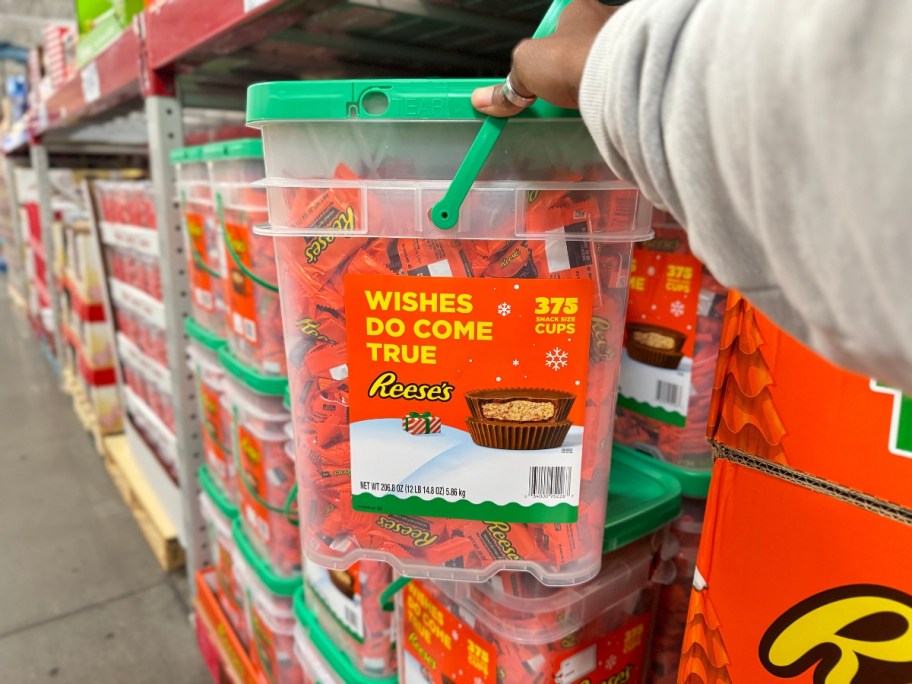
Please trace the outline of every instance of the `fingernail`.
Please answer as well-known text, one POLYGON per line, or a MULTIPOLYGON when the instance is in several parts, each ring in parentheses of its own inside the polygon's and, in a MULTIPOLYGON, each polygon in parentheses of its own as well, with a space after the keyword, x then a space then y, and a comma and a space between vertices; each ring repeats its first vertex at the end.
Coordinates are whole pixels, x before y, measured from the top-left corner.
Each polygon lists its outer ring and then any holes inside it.
POLYGON ((471 104, 478 110, 490 107, 493 103, 493 87, 486 87, 482 88, 479 88, 474 91, 471 98, 471 104))

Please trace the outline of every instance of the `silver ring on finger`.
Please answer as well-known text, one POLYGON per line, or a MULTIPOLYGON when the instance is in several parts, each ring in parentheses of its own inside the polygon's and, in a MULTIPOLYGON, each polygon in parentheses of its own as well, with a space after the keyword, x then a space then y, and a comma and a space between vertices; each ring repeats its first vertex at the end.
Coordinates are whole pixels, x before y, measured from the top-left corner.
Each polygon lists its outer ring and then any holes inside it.
POLYGON ((511 76, 509 73, 502 87, 502 91, 505 99, 513 105, 519 108, 524 109, 530 106, 537 100, 537 96, 526 97, 518 94, 513 85, 511 76))

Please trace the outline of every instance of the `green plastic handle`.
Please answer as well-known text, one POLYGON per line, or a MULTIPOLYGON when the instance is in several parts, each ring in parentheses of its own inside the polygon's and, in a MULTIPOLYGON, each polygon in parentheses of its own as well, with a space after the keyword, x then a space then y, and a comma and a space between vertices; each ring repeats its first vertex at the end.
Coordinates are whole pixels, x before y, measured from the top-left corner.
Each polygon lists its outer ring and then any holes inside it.
MULTIPOLYGON (((509 119, 489 116, 484 121, 477 135, 445 194, 432 208, 429 213, 431 221, 437 228, 448 231, 458 223, 461 206, 498 140, 509 119)), ((556 30, 559 18, 562 12, 573 0, 554 0, 532 37, 541 38, 550 35, 556 30)))

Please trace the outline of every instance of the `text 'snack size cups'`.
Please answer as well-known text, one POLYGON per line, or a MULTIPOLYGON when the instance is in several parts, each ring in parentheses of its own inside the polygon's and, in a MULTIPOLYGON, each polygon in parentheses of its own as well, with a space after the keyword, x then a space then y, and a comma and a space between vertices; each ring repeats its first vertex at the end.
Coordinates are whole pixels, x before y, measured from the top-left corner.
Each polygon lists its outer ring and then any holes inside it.
POLYGON ((223 282, 226 307, 226 334, 229 348, 240 361, 265 375, 284 376, 286 364, 273 238, 253 233, 255 227, 268 221, 265 189, 254 185, 264 177, 262 143, 260 139, 245 138, 207 147, 216 209, 225 250, 226 277, 223 282))
POLYGON ((611 433, 633 242, 650 237, 650 207, 635 187, 611 175, 577 114, 539 101, 506 124, 488 158, 468 151, 485 118, 470 107, 471 91, 486 82, 468 80, 273 82, 249 88, 248 123, 262 129, 269 225, 260 231, 274 237, 295 429, 303 539, 307 556, 319 564, 342 570, 361 559, 385 560, 407 576, 481 581, 502 570, 527 570, 551 585, 587 581, 598 572, 611 456, 611 433), (464 158, 481 169, 474 184, 453 181, 464 158), (455 187, 464 198, 441 212, 455 187))

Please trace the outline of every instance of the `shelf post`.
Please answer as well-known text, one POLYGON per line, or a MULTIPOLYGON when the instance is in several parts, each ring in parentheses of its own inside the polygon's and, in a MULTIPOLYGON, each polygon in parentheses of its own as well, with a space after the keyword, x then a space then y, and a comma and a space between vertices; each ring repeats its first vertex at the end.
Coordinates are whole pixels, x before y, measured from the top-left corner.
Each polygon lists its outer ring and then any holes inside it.
POLYGON ((43 144, 36 142, 30 146, 30 156, 32 167, 36 177, 39 211, 42 235, 42 242, 45 254, 46 280, 52 315, 53 330, 51 331, 54 345, 53 355, 57 366, 56 371, 62 368, 63 351, 60 320, 60 308, 55 271, 56 261, 54 238, 54 217, 49 169, 49 157, 47 149, 43 144))
POLYGON ((183 145, 182 109, 177 97, 162 95, 150 95, 144 100, 149 134, 149 162, 155 197, 155 208, 160 247, 159 251, 165 309, 169 367, 171 374, 176 437, 178 446, 178 473, 182 506, 183 530, 179 530, 186 554, 186 565, 191 593, 195 594, 195 572, 209 562, 210 554, 206 527, 198 503, 199 492, 198 469, 203 460, 198 403, 194 378, 188 363, 187 350, 188 339, 184 331, 184 320, 190 313, 188 264, 175 187, 175 172, 170 160, 170 151, 183 145))

